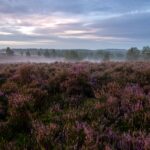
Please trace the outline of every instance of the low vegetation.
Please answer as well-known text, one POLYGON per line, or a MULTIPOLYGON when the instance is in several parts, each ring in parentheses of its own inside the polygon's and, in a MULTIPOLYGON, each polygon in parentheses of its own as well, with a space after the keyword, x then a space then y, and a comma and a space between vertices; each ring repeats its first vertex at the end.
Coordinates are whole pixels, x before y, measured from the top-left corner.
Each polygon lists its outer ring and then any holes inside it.
POLYGON ((100 64, 92 63, 54 63, 49 65, 47 64, 16 64, 0 65, 0 149, 9 150, 31 149, 38 150, 64 149, 69 150, 80 150, 95 149, 108 150, 149 150, 150 146, 150 78, 150 62, 141 62, 119 63, 109 62, 100 64))

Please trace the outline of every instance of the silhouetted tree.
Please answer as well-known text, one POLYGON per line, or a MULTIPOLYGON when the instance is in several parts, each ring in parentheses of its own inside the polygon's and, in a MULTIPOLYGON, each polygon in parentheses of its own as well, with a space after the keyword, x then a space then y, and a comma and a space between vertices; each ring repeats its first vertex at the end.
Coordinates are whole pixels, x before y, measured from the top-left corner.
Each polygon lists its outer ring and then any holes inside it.
POLYGON ((65 56, 66 59, 71 60, 80 60, 80 57, 77 51, 73 50, 68 50, 70 51, 66 51, 65 56))
POLYGON ((50 54, 48 50, 47 49, 44 53, 45 58, 46 57, 50 57, 50 54))
POLYGON ((134 47, 130 48, 127 52, 127 60, 131 61, 135 61, 139 59, 140 55, 140 50, 137 49, 139 48, 134 47))
POLYGON ((14 51, 12 50, 8 47, 6 49, 6 53, 9 57, 10 56, 14 55, 14 51))
POLYGON ((111 56, 110 52, 105 52, 103 55, 103 61, 109 61, 110 60, 110 56, 111 56))
POLYGON ((30 51, 27 51, 26 54, 26 56, 31 56, 31 55, 30 51))
MULTIPOLYGON (((103 60, 104 54, 105 52, 102 50, 98 50, 95 54, 94 51, 92 55, 95 57, 93 58, 102 58, 103 60)), ((91 58, 91 55, 90 56, 91 58)))
POLYGON ((142 58, 145 60, 150 60, 150 47, 149 46, 145 46, 144 48, 143 46, 142 54, 142 58))
POLYGON ((20 54, 22 57, 24 53, 23 52, 22 50, 20 53, 20 54))
POLYGON ((37 53, 38 56, 41 56, 41 52, 39 50, 37 53))
POLYGON ((52 56, 55 57, 56 55, 56 51, 54 50, 56 49, 52 50, 52 56))

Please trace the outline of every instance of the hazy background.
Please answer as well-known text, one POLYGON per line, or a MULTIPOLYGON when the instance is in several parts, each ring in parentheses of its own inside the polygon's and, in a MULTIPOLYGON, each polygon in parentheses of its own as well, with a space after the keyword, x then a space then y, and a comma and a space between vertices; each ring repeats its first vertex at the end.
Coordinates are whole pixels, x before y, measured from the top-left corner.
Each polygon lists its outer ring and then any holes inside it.
POLYGON ((27 49, 14 49, 9 47, 0 50, 0 63, 29 63, 27 62, 34 63, 44 63, 63 62, 83 62, 87 61, 92 62, 97 62, 116 61, 150 61, 150 46, 146 46, 141 49, 139 49, 136 47, 132 47, 128 50, 124 49, 101 49, 97 50, 79 49, 31 49, 33 48, 27 49))

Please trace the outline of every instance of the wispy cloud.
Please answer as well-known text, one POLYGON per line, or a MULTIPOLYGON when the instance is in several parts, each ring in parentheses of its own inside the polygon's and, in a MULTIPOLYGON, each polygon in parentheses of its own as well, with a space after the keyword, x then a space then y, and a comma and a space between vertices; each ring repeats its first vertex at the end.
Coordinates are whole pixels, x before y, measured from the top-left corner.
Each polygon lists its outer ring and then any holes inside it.
POLYGON ((147 45, 150 41, 150 31, 149 27, 150 23, 150 0, 121 0, 78 0, 74 1, 66 0, 54 0, 56 1, 48 0, 0 0, 0 47, 6 46, 19 47, 19 46, 26 47, 34 46, 35 47, 73 48, 77 47, 82 48, 117 47, 121 47, 140 46, 147 45))

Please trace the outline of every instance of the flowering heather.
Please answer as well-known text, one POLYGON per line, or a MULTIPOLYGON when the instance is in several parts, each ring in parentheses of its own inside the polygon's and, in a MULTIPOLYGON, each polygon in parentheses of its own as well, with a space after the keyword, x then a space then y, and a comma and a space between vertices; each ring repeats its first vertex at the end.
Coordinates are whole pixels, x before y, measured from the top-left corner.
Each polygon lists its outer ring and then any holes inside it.
POLYGON ((29 102, 30 98, 31 100, 30 96, 26 96, 18 94, 12 94, 9 98, 9 103, 10 107, 19 108, 17 107, 22 107, 25 103, 29 102))
POLYGON ((0 96, 1 98, 5 95, 4 94, 1 90, 0 92, 0 96))
POLYGON ((141 62, 119 63, 112 62, 97 64, 99 63, 86 63, 64 63, 42 64, 7 64, 0 65, 0 78, 2 82, 0 82, 0 149, 33 149, 38 150, 42 149, 47 150, 56 149, 91 150, 89 149, 100 150, 150 150, 150 66, 150 62, 141 62))

